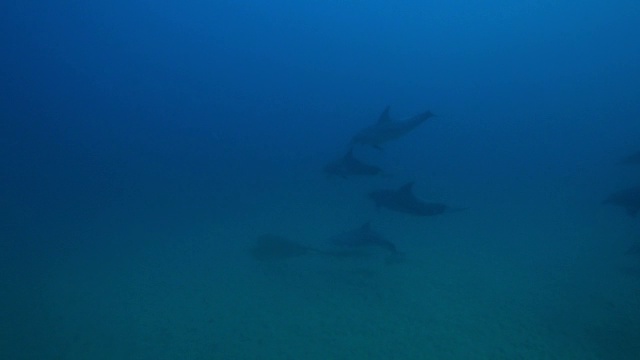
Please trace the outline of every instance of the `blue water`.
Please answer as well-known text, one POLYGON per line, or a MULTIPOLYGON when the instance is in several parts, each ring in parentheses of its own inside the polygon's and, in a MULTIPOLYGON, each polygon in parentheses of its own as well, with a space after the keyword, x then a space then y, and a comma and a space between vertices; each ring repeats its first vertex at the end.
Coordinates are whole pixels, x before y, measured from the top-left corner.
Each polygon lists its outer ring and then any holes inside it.
POLYGON ((640 184, 640 165, 619 165, 620 159, 640 149, 640 4, 636 1, 497 1, 492 3, 401 1, 126 1, 10 1, 0 5, 0 316, 0 359, 640 359, 640 256, 626 252, 640 241, 640 219, 602 202, 610 193, 640 184), (276 234, 307 247, 326 248, 329 239, 368 221, 403 253, 403 261, 389 262, 377 251, 356 257, 330 258, 315 254, 259 261, 249 254, 262 234, 276 234), (394 119, 404 119, 428 110, 438 115, 380 150, 359 145, 354 150, 359 159, 385 169, 383 177, 327 177, 322 168, 345 154, 352 135, 374 123, 387 104, 394 119), (417 198, 467 209, 424 218, 376 208, 365 194, 373 190, 397 188, 411 180, 417 198))

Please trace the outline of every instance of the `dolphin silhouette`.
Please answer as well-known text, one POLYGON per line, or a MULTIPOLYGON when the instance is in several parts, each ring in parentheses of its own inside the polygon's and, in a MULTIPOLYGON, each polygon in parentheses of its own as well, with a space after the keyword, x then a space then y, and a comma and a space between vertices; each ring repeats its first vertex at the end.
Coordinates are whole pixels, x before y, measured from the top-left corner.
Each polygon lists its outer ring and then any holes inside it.
POLYGON ((375 176, 383 173, 382 169, 376 166, 367 164, 357 159, 353 154, 353 148, 350 148, 346 155, 339 159, 326 165, 324 168, 325 173, 330 176, 339 176, 345 178, 349 176, 375 176))
POLYGON ((442 203, 432 203, 421 200, 414 195, 412 189, 414 182, 409 182, 398 189, 386 189, 373 191, 369 193, 369 197, 375 204, 378 208, 383 207, 395 211, 418 216, 432 216, 441 214, 448 211, 463 210, 465 209, 454 209, 442 203))
POLYGON ((380 149, 382 144, 401 137, 413 130, 425 121, 435 115, 429 111, 414 116, 404 121, 392 121, 389 115, 390 106, 387 106, 382 113, 376 123, 363 129, 352 138, 351 144, 355 144, 368 145, 380 149))

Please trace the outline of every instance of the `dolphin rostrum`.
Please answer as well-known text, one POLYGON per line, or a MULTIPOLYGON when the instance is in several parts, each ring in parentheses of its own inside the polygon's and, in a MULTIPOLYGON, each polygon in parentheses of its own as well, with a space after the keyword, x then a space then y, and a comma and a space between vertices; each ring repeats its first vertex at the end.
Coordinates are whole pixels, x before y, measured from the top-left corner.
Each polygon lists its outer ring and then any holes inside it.
POLYGON ((355 144, 368 145, 380 149, 382 144, 401 137, 408 133, 430 118, 435 115, 429 111, 414 116, 404 121, 392 121, 389 115, 390 107, 387 106, 376 123, 363 129, 352 138, 351 144, 355 144))
POLYGON ((345 156, 339 159, 326 165, 324 168, 325 173, 330 176, 339 176, 345 178, 349 176, 373 176, 383 173, 382 169, 376 166, 367 164, 357 159, 353 154, 353 150, 351 147, 345 156))
POLYGON ((377 208, 384 207, 399 212, 405 213, 418 216, 432 216, 441 214, 447 211, 458 210, 464 209, 453 209, 442 203, 432 203, 423 201, 415 196, 412 189, 414 182, 408 182, 397 190, 393 189, 376 190, 369 193, 369 198, 373 200, 377 208))

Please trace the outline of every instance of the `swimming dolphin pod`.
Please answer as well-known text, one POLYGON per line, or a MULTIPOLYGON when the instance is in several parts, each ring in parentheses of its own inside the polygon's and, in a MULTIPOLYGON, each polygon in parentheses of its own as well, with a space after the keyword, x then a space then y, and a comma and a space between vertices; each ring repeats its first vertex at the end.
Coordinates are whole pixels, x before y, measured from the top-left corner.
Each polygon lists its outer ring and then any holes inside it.
MULTIPOLYGON (((390 256, 386 260, 396 262, 401 258, 395 245, 372 229, 371 223, 368 222, 358 227, 344 232, 332 238, 328 247, 324 248, 314 248, 274 235, 264 235, 258 239, 251 250, 254 258, 262 260, 269 259, 285 259, 314 254, 325 257, 340 258, 360 257, 370 249, 381 249, 390 256)), ((357 132, 351 139, 349 143, 349 149, 345 155, 340 158, 325 165, 322 169, 326 175, 346 178, 354 176, 376 176, 384 173, 380 167, 360 161, 354 154, 354 147, 361 146, 369 146, 379 149, 384 144, 402 137, 415 129, 434 115, 431 111, 426 111, 402 121, 394 121, 390 116, 390 109, 388 105, 375 123, 357 132)), ((369 193, 369 197, 377 206, 412 215, 421 216, 432 216, 453 210, 448 206, 442 203, 423 201, 415 196, 412 190, 413 182, 409 182, 399 189, 376 190, 369 193)))

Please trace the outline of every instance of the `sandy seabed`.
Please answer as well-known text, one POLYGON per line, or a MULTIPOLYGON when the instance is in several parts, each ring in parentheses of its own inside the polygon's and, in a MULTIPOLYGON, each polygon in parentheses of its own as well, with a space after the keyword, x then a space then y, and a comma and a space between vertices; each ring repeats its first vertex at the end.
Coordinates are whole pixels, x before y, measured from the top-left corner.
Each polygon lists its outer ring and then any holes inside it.
POLYGON ((53 253, 66 255, 48 258, 44 252, 37 261, 4 264, 3 286, 8 293, 1 301, 0 356, 5 359, 475 359, 640 359, 640 260, 623 253, 637 238, 637 226, 619 210, 596 205, 548 184, 530 187, 521 191, 486 193, 464 199, 470 210, 431 218, 416 218, 374 209, 351 184, 322 183, 313 189, 299 188, 266 192, 211 220, 175 227, 170 231, 143 226, 112 231, 90 231, 102 226, 89 224, 82 236, 91 238, 91 245, 76 245, 53 253), (388 264, 377 254, 361 259, 328 259, 312 256, 273 262, 257 262, 245 252, 255 237, 265 232, 278 233, 309 245, 320 246, 333 234, 353 228, 368 220, 406 254, 406 262, 388 264))

